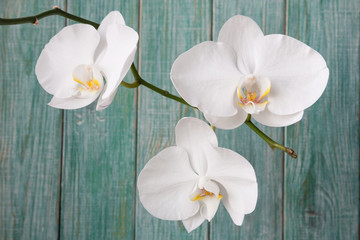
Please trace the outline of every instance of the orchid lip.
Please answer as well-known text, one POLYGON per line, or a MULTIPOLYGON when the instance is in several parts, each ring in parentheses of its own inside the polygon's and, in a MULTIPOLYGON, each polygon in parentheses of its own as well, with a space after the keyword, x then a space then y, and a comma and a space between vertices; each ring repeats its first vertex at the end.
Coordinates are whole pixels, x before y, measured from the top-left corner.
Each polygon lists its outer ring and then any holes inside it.
POLYGON ((200 177, 197 186, 196 186, 194 191, 190 196, 190 200, 194 202, 198 202, 200 205, 200 213, 203 217, 209 221, 213 218, 218 208, 220 201, 223 197, 219 192, 219 188, 217 184, 206 177, 200 177))
POLYGON ((237 87, 237 94, 239 101, 237 102, 240 107, 246 112, 250 114, 255 114, 260 112, 264 110, 268 102, 267 97, 269 93, 271 88, 271 82, 267 77, 254 75, 250 74, 252 75, 247 75, 243 77, 240 81, 240 83, 237 87))
MULTIPOLYGON (((213 193, 208 191, 204 188, 202 188, 201 190, 200 188, 200 193, 195 196, 195 197, 191 199, 191 201, 195 201, 199 200, 203 201, 206 197, 213 197, 216 195, 213 193)), ((220 194, 219 193, 216 197, 220 200, 221 200, 223 196, 220 194)))
POLYGON ((102 74, 100 72, 95 66, 82 64, 82 65, 77 66, 74 70, 72 75, 73 81, 77 83, 73 89, 73 96, 79 98, 88 98, 92 97, 98 93, 103 87, 104 83, 102 74))

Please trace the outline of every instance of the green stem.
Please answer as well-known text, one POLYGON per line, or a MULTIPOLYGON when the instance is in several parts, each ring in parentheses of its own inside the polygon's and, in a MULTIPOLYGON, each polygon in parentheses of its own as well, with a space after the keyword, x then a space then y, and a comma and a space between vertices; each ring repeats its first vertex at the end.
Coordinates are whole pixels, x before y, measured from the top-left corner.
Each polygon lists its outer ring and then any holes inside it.
POLYGON ((248 114, 245 124, 249 127, 265 141, 270 147, 272 149, 276 148, 281 150, 281 151, 285 152, 293 158, 297 159, 297 155, 293 149, 286 147, 276 142, 269 137, 265 134, 251 122, 251 116, 252 115, 248 114))
POLYGON ((18 18, 8 19, 0 18, 0 25, 13 25, 18 24, 31 23, 35 25, 37 25, 39 20, 46 17, 54 15, 58 15, 78 22, 91 25, 96 28, 98 28, 99 26, 100 25, 96 23, 88 20, 68 13, 62 10, 57 7, 55 7, 51 10, 46 11, 34 16, 31 16, 22 18, 18 18))
POLYGON ((122 86, 129 88, 134 88, 140 85, 142 85, 166 97, 174 100, 181 103, 189 106, 195 108, 189 104, 183 99, 174 95, 171 94, 167 91, 159 88, 142 79, 137 70, 134 64, 134 62, 131 66, 131 71, 133 75, 135 80, 134 82, 130 84, 123 81, 121 83, 122 86))

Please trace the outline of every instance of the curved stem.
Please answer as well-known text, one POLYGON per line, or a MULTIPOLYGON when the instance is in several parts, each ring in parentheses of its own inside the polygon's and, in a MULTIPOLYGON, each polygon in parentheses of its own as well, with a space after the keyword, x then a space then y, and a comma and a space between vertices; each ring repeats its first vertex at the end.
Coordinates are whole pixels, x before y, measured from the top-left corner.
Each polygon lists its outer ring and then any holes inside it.
POLYGON ((96 28, 98 28, 99 24, 77 16, 68 13, 62 10, 57 7, 55 7, 51 10, 46 11, 34 16, 19 18, 8 19, 0 18, 0 25, 13 25, 18 24, 31 23, 35 25, 37 25, 39 20, 46 17, 54 15, 58 15, 78 22, 91 25, 96 28))
MULTIPOLYGON (((137 70, 134 64, 134 62, 131 66, 131 71, 133 75, 135 80, 132 84, 135 86, 137 83, 137 87, 139 85, 143 85, 148 88, 166 97, 174 100, 181 103, 191 107, 196 108, 189 104, 183 99, 174 95, 171 94, 167 91, 159 88, 142 79, 137 70)), ((126 84, 128 84, 129 83, 125 83, 125 85, 121 84, 126 87, 127 87, 126 84)))
POLYGON ((276 142, 269 137, 258 128, 251 122, 251 116, 252 115, 248 114, 245 124, 249 127, 265 141, 270 147, 270 148, 274 150, 274 148, 280 149, 281 151, 285 152, 293 158, 297 159, 297 155, 293 149, 286 147, 276 142))
POLYGON ((123 86, 123 87, 130 88, 137 88, 140 84, 141 83, 135 80, 134 82, 130 83, 128 83, 124 81, 123 81, 119 84, 123 86))

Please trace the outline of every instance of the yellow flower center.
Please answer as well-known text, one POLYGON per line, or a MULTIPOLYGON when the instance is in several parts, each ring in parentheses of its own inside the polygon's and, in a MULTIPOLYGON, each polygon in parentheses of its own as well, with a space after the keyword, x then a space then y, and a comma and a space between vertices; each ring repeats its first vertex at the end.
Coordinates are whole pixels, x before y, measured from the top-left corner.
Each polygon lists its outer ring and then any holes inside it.
POLYGON ((80 80, 74 76, 73 75, 73 80, 78 83, 82 85, 84 87, 79 87, 78 89, 80 90, 95 91, 95 92, 99 90, 100 89, 100 85, 97 79, 93 78, 94 79, 90 79, 85 83, 80 80))
MULTIPOLYGON (((200 193, 197 195, 192 199, 190 200, 194 201, 199 200, 203 200, 207 197, 211 197, 216 195, 215 194, 206 190, 207 189, 202 188, 201 190, 200 188, 200 193)), ((223 196, 220 194, 218 194, 217 198, 220 200, 223 196)))
POLYGON ((244 77, 241 81, 237 88, 237 93, 239 100, 238 104, 249 114, 254 114, 264 110, 266 105, 269 101, 264 98, 269 94, 271 87, 270 81, 268 78, 261 76, 256 76, 250 75, 244 77))
POLYGON ((102 88, 104 84, 103 77, 99 70, 94 66, 90 65, 88 65, 82 64, 84 65, 80 65, 75 68, 72 75, 73 81, 77 83, 75 87, 74 85, 73 92, 73 96, 80 98, 86 98, 93 97, 98 94, 98 93, 102 88))

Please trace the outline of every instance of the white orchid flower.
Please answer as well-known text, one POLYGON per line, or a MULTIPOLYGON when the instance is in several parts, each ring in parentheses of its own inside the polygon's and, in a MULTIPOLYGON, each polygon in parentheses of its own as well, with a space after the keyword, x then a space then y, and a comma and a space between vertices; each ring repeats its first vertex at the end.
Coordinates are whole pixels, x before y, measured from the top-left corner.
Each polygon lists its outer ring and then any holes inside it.
POLYGON ((129 69, 134 59, 138 40, 138 34, 131 28, 125 25, 122 15, 117 11, 112 11, 103 19, 97 31, 93 26, 85 24, 75 24, 64 28, 52 38, 42 51, 36 65, 35 71, 40 85, 49 93, 54 95, 49 105, 56 108, 67 109, 77 109, 88 105, 94 101, 99 97, 96 109, 101 110, 110 105, 117 91, 119 85, 129 69))
POLYGON ((171 72, 171 79, 179 94, 190 104, 200 109, 208 121, 218 128, 227 129, 236 128, 245 121, 247 114, 251 114, 255 120, 265 125, 277 127, 290 125, 302 119, 304 109, 316 102, 323 92, 328 81, 329 71, 323 58, 320 54, 305 44, 289 36, 274 34, 265 36, 257 24, 250 18, 238 15, 229 19, 220 30, 218 42, 207 41, 199 44, 179 56, 173 64, 171 72))
POLYGON ((228 149, 218 147, 217 139, 213 130, 204 122, 195 118, 182 118, 175 127, 176 145, 165 149, 159 153, 149 161, 139 175, 137 184, 139 192, 139 197, 145 209, 155 217, 165 220, 182 220, 188 233, 198 227, 205 219, 209 221, 213 218, 221 200, 236 225, 241 225, 245 214, 251 213, 255 207, 257 199, 257 184, 254 170, 250 163, 242 156, 228 149))

